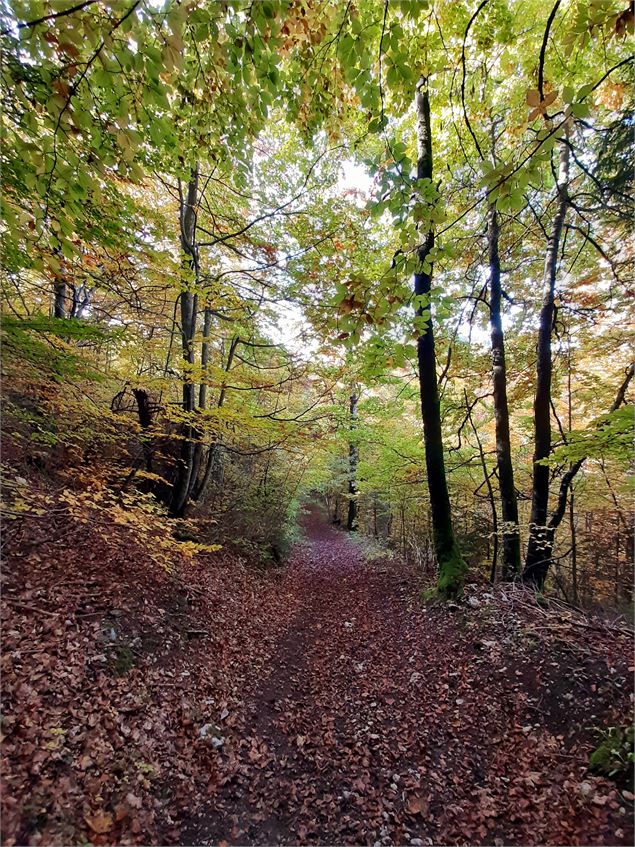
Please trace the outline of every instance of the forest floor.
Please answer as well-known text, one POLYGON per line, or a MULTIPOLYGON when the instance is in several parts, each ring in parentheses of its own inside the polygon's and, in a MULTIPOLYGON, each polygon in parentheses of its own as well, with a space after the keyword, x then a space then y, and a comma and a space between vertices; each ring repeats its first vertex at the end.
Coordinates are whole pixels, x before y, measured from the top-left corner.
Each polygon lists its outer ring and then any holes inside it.
POLYGON ((168 574, 150 570, 133 543, 115 545, 85 524, 53 528, 44 521, 12 542, 23 541, 4 573, 4 844, 311 844, 632 844, 632 787, 590 774, 586 766, 599 729, 626 722, 632 709, 632 641, 627 633, 560 607, 541 608, 524 590, 471 583, 461 604, 422 603, 423 576, 396 558, 367 559, 362 543, 326 525, 317 510, 312 510, 287 566, 259 574, 222 552, 168 574))

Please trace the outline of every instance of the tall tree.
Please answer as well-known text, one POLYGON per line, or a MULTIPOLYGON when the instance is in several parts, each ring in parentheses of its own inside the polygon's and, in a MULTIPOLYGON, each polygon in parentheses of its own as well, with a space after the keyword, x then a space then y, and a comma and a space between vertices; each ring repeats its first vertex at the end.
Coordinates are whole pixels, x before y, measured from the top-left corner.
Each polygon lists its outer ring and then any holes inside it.
POLYGON ((490 289, 489 312, 495 421, 496 450, 501 507, 503 522, 502 532, 503 550, 503 578, 509 579, 520 571, 520 542, 518 518, 518 509, 513 470, 507 392, 507 376, 504 335, 502 326, 501 305, 502 295, 499 244, 500 229, 497 210, 495 204, 491 204, 488 211, 488 230, 489 284, 490 289))
MULTIPOLYGON (((540 549, 540 559, 531 572, 525 571, 523 575, 526 580, 531 582, 542 589, 553 560, 553 552, 556 532, 564 517, 569 493, 574 479, 582 467, 586 459, 584 454, 572 462, 561 478, 556 505, 545 526, 540 549)), ((616 396, 609 410, 609 414, 616 412, 625 401, 626 392, 635 374, 635 364, 631 364, 626 370, 625 376, 617 391, 616 396)))
POLYGON ((193 377, 193 368, 195 361, 194 339, 196 330, 197 314, 197 286, 199 263, 198 250, 196 242, 196 222, 199 197, 199 167, 198 162, 192 170, 184 197, 181 193, 180 210, 180 239, 184 269, 184 287, 179 295, 183 370, 182 379, 182 400, 185 419, 181 429, 182 447, 170 504, 170 513, 179 517, 185 509, 190 488, 194 463, 195 448, 192 416, 196 407, 196 387, 193 377))
MULTIPOLYGON (((425 318, 422 331, 417 340, 417 352, 421 408, 424 432, 427 477, 431 508, 435 551, 438 563, 438 585, 440 593, 448 598, 460 594, 466 567, 457 543, 453 527, 450 501, 446 476, 438 381, 436 367, 435 344, 430 300, 431 294, 432 272, 431 252, 435 243, 434 226, 430 221, 418 251, 419 268, 414 276, 414 292, 418 302, 417 313, 418 318, 425 318)), ((429 92, 427 78, 421 78, 417 84, 416 97, 417 134, 417 181, 420 186, 432 187, 433 161, 429 92)))
POLYGON ((532 502, 528 545, 523 576, 524 580, 542 588, 549 566, 547 551, 549 536, 547 521, 549 498, 549 468, 545 461, 551 453, 552 357, 552 337, 555 309, 555 287, 558 265, 559 249, 569 202, 568 195, 570 149, 566 137, 560 145, 559 167, 556 184, 556 208, 547 245, 542 285, 543 297, 539 320, 536 366, 536 385, 534 401, 534 445, 532 491, 532 502))

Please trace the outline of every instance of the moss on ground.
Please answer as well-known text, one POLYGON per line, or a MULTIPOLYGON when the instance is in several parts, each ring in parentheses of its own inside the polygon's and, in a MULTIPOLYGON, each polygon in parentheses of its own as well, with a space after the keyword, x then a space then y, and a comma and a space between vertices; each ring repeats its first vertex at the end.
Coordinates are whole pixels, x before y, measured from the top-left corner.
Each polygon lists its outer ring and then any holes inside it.
POLYGON ((633 749, 635 729, 633 725, 626 727, 611 727, 601 733, 600 742, 589 758, 589 769, 594 772, 620 781, 625 780, 632 783, 635 757, 633 749))

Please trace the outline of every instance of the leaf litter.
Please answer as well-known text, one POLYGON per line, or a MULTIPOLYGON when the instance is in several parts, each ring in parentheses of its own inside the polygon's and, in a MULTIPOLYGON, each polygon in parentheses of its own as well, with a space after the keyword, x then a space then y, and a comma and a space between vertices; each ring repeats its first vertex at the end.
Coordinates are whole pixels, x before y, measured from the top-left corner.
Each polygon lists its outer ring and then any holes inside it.
POLYGON ((149 563, 134 538, 95 538, 89 525, 68 522, 60 533, 41 521, 4 570, 3 747, 3 844, 90 843, 96 844, 628 844, 633 842, 632 794, 587 771, 596 728, 624 723, 632 710, 632 643, 627 633, 559 607, 543 610, 524 589, 469 586, 465 603, 422 605, 422 576, 402 562, 366 562, 349 536, 326 526, 313 511, 287 566, 261 573, 226 551, 176 561, 170 574, 149 563))

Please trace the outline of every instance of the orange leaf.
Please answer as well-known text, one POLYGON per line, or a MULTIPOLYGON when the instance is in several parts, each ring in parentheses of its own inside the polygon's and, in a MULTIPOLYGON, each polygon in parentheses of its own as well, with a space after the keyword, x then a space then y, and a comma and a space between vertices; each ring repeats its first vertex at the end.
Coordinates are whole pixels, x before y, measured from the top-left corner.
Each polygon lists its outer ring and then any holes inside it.
POLYGON ((428 809, 428 801, 426 798, 419 796, 411 796, 406 804, 406 812, 413 816, 417 815, 426 816, 428 809))
POLYGON ((352 312, 355 306, 355 302, 353 298, 347 298, 340 303, 339 308, 341 312, 347 314, 352 312))
POLYGON ((120 803, 114 808, 115 814, 115 821, 120 822, 128 817, 130 811, 128 806, 124 803, 120 803))
POLYGON ((69 42, 59 42, 59 48, 60 50, 73 58, 78 58, 79 54, 79 51, 75 45, 69 42))
POLYGON ((526 99, 527 105, 534 107, 538 107, 540 103, 540 92, 536 89, 530 89, 526 95, 526 99))
POLYGON ((98 834, 105 834, 113 827, 113 818, 111 814, 104 811, 97 811, 92 817, 87 815, 83 818, 92 831, 98 834))

